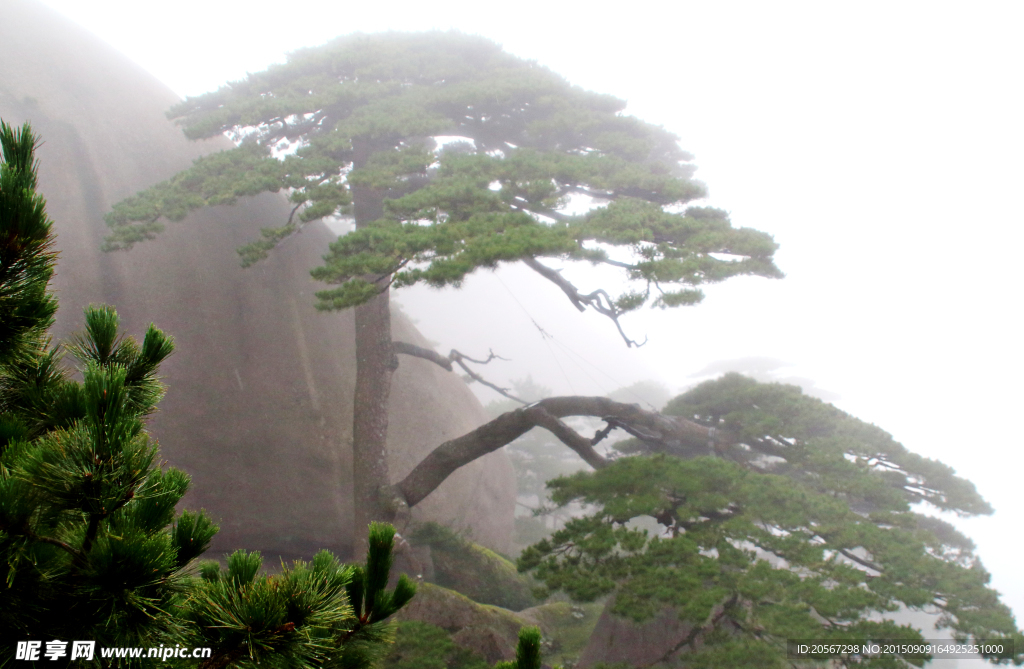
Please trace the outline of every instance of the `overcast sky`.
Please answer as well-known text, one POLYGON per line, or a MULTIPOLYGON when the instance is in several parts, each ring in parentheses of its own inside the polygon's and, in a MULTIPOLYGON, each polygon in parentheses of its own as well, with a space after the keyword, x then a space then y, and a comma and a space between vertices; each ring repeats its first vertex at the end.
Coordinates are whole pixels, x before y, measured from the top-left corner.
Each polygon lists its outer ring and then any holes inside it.
POLYGON ((841 408, 889 431, 910 449, 945 461, 973 481, 997 510, 996 516, 959 523, 973 538, 1005 601, 1024 616, 1024 570, 1020 569, 1022 439, 1012 428, 1021 410, 1020 312, 1024 130, 1022 3, 820 3, 635 2, 601 5, 551 2, 388 2, 189 0, 158 4, 136 0, 44 0, 121 50, 181 95, 198 94, 282 60, 285 53, 347 32, 454 28, 492 38, 519 56, 537 60, 580 86, 628 99, 630 113, 671 129, 696 157, 699 178, 710 186, 709 204, 729 210, 735 224, 769 231, 781 245, 777 258, 785 280, 741 279, 711 288, 704 306, 626 318, 629 334, 651 342, 639 351, 627 351, 609 324, 577 314, 557 291, 522 271, 483 275, 468 282, 465 295, 422 290, 397 296, 425 333, 443 348, 492 346, 518 365, 492 373, 501 380, 529 373, 558 392, 599 393, 642 379, 657 379, 677 391, 715 361, 762 358, 785 362, 777 376, 806 378, 841 408), (555 338, 543 340, 530 321, 535 320, 555 338))

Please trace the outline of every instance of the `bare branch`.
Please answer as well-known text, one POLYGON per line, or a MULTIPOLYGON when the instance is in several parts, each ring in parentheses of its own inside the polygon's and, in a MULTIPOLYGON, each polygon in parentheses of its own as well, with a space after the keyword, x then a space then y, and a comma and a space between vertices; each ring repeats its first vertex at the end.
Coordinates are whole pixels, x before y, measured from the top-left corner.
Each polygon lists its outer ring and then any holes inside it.
POLYGON ((289 216, 286 223, 286 227, 292 227, 294 217, 298 210, 302 206, 303 202, 299 202, 290 210, 289 216))
POLYGON ((620 261, 613 260, 609 258, 586 258, 591 262, 605 264, 625 269, 636 270, 637 266, 633 264, 620 261))
POLYGON ((462 359, 478 364, 487 364, 492 360, 496 360, 508 361, 510 360, 493 353, 493 350, 489 350, 489 354, 487 358, 483 360, 475 359, 465 355, 454 349, 451 352, 449 357, 453 360, 462 359))
POLYGON ((538 404, 526 410, 536 413, 537 425, 546 429, 556 436, 561 441, 572 449, 588 464, 596 470, 607 466, 608 461, 594 450, 591 440, 584 437, 557 418, 546 411, 543 406, 538 404))
POLYGON ((860 557, 848 549, 841 548, 837 551, 849 559, 863 566, 880 573, 883 572, 883 568, 879 565, 869 560, 860 557))
POLYGON ((535 426, 524 414, 523 408, 502 415, 469 433, 443 443, 426 456, 395 488, 404 497, 409 508, 413 507, 425 498, 456 470, 480 457, 496 450, 520 437, 535 426))
POLYGON ((454 349, 450 353, 446 358, 433 350, 404 342, 393 342, 393 349, 396 354, 403 354, 421 358, 435 363, 448 371, 454 371, 453 363, 458 365, 472 380, 480 383, 492 389, 507 398, 525 405, 527 402, 515 396, 506 388, 501 387, 488 381, 466 365, 465 361, 481 364, 486 364, 495 359, 506 360, 490 351, 486 360, 480 360, 469 357, 454 349))
POLYGON ((448 358, 431 349, 404 342, 394 341, 392 345, 395 353, 413 356, 433 362, 438 365, 449 371, 453 371, 452 361, 448 358))
POLYGON ((608 422, 605 427, 595 432, 594 437, 590 440, 591 445, 595 446, 607 437, 615 427, 614 423, 608 422))
POLYGON ((587 416, 598 417, 642 439, 655 448, 668 452, 678 452, 682 449, 691 449, 706 453, 709 440, 713 434, 717 443, 731 445, 739 442, 736 435, 711 428, 680 417, 665 416, 657 412, 643 409, 639 405, 618 402, 605 397, 589 397, 568 396, 548 398, 537 403, 544 406, 547 411, 558 418, 574 416, 587 416))
MULTIPOLYGON (((464 360, 472 360, 472 359, 461 355, 458 351, 452 350, 450 356, 454 362, 460 366, 472 379, 494 390, 505 397, 526 406, 527 402, 511 394, 507 388, 503 388, 485 380, 466 365, 464 360)), ((497 357, 492 354, 485 362, 477 361, 473 361, 483 364, 497 357)))
POLYGON ((526 265, 552 282, 564 292, 576 308, 582 312, 589 306, 599 313, 609 318, 615 325, 628 347, 639 347, 646 343, 646 339, 639 343, 627 336, 621 326, 618 319, 622 312, 617 309, 607 292, 602 289, 596 290, 588 294, 583 294, 557 271, 541 263, 531 256, 522 260, 526 265))
POLYGON ((554 283, 562 290, 577 309, 581 312, 585 311, 586 307, 578 290, 557 271, 542 264, 533 257, 528 257, 523 259, 524 264, 554 283))
POLYGON ((618 195, 612 192, 595 190, 581 186, 577 185, 566 188, 566 191, 579 193, 600 200, 611 200, 616 199, 618 195))
POLYGON ((566 222, 571 221, 572 217, 554 210, 543 208, 539 208, 532 206, 528 206, 524 203, 512 203, 511 206, 515 210, 530 214, 542 216, 561 222, 566 222))
MULTIPOLYGON (((411 508, 420 502, 458 468, 502 447, 537 426, 547 428, 595 468, 607 462, 594 451, 592 441, 580 435, 564 424, 561 419, 572 416, 597 417, 634 435, 641 435, 649 445, 659 450, 688 456, 707 453, 711 429, 688 420, 666 416, 642 409, 637 405, 621 403, 604 397, 567 396, 546 399, 504 414, 468 433, 438 446, 407 475, 395 488, 411 508)), ((735 444, 733 435, 716 433, 716 443, 735 444)))

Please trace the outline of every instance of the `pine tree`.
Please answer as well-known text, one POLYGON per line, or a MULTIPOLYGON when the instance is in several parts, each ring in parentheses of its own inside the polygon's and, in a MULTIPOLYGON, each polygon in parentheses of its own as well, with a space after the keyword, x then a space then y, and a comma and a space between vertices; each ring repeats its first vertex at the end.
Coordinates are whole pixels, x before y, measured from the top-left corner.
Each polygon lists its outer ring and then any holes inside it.
MULTIPOLYGON (((606 467, 549 481, 555 504, 580 503, 593 510, 524 552, 519 561, 520 570, 531 571, 549 587, 586 602, 612 594, 612 613, 644 622, 672 606, 692 632, 666 653, 688 667, 789 667, 787 639, 818 639, 841 643, 900 639, 912 644, 923 639, 921 629, 877 619, 877 614, 905 608, 930 612, 959 639, 1000 640, 1004 651, 984 654, 990 661, 1024 663, 1024 640, 1010 611, 989 586, 989 576, 974 553, 972 542, 944 520, 922 512, 920 505, 965 516, 993 512, 971 484, 940 463, 909 452, 888 434, 790 386, 759 383, 735 373, 699 386, 671 401, 665 412, 713 428, 711 443, 685 445, 647 433, 619 447, 627 454, 606 467)), ((843 666, 906 666, 891 657, 868 661, 845 655, 843 666)), ((919 655, 905 658, 917 667, 928 657, 919 655)))
POLYGON ((620 325, 619 317, 646 304, 664 308, 700 302, 700 285, 739 275, 782 276, 771 260, 776 246, 766 233, 732 227, 724 211, 686 204, 705 195, 704 186, 693 180, 691 160, 669 132, 624 114, 622 100, 581 90, 535 63, 515 58, 487 40, 453 33, 344 36, 322 47, 294 52, 287 62, 178 105, 169 112, 193 139, 229 132, 241 141, 238 148, 198 160, 192 168, 117 205, 109 216, 108 249, 127 248, 160 232, 162 219, 181 219, 191 210, 269 191, 286 190, 294 207, 290 219, 239 251, 244 265, 257 261, 305 223, 325 216, 352 214, 357 228, 334 243, 313 276, 337 287, 317 293, 319 309, 355 308, 357 370, 353 432, 356 526, 393 517, 403 504, 390 487, 385 448, 390 381, 397 353, 421 356, 451 369, 454 363, 467 370, 465 355, 444 356, 390 338, 389 289, 424 283, 435 287, 458 286, 472 271, 520 261, 556 285, 580 311, 590 308, 611 319, 628 346, 638 345, 620 325), (602 288, 581 292, 549 262, 584 261, 620 268, 633 287, 616 297, 602 288), (573 197, 591 198, 591 210, 578 216, 562 211, 573 197), (436 152, 436 136, 468 138, 436 152))
MULTIPOLYGON (((10 665, 20 651, 25 659, 72 661, 75 641, 95 641, 91 659, 100 664, 102 649, 116 647, 211 648, 203 669, 232 665, 367 668, 382 654, 391 635, 387 618, 411 599, 416 588, 403 576, 392 591, 387 589, 395 530, 386 525, 371 525, 366 567, 343 566, 325 550, 309 564, 297 562, 277 577, 260 576, 261 556, 240 551, 231 556, 224 574, 215 562, 203 565, 197 577, 193 562, 206 548, 218 528, 201 512, 174 510, 191 483, 184 471, 160 466, 157 447, 144 431, 144 418, 153 412, 164 390, 155 373, 173 349, 172 340, 151 324, 142 342, 119 334, 117 311, 100 305, 85 309, 86 332, 65 348, 80 362, 80 383, 62 364, 62 348, 51 345, 47 334, 58 304, 48 287, 56 261, 52 229, 42 196, 36 192, 35 138, 28 124, 19 130, 0 123, 0 441, 0 666, 10 665), (50 646, 29 649, 26 642, 54 642, 62 653, 51 658, 42 655, 50 646)), ((114 656, 101 664, 138 665, 147 660, 114 656)), ((196 660, 171 656, 176 663, 196 666, 196 660)))
POLYGON ((901 606, 937 611, 959 636, 1022 640, 1009 611, 999 601, 968 540, 947 524, 911 510, 917 500, 964 515, 991 511, 972 486, 941 464, 911 454, 884 433, 788 388, 751 386, 733 376, 676 400, 665 416, 605 398, 551 397, 506 413, 472 432, 440 445, 402 481, 390 482, 386 466, 387 399, 396 354, 417 355, 449 368, 470 362, 390 340, 388 289, 420 284, 457 287, 474 270, 520 261, 556 285, 578 310, 593 309, 612 320, 628 346, 637 345, 620 325, 621 316, 644 305, 673 308, 702 300, 701 285, 738 275, 781 276, 772 259, 776 246, 765 233, 732 227, 723 211, 686 205, 704 195, 686 155, 668 132, 623 114, 624 102, 581 90, 534 63, 518 60, 478 37, 436 34, 353 36, 292 54, 287 63, 184 102, 169 112, 193 139, 233 132, 239 148, 199 160, 191 169, 113 207, 108 249, 125 248, 159 234, 162 219, 181 220, 190 210, 284 189, 294 206, 291 219, 239 250, 244 265, 256 262, 304 224, 325 216, 353 215, 356 230, 336 241, 313 276, 337 287, 318 293, 320 309, 356 308, 358 410, 354 412, 357 524, 392 517, 421 500, 458 467, 541 425, 582 456, 596 470, 553 482, 555 501, 592 503, 597 509, 526 553, 522 561, 549 585, 583 600, 614 593, 616 612, 642 620, 668 605, 694 624, 688 659, 693 666, 766 666, 784 661, 784 638, 920 638, 921 631, 871 620, 871 613, 901 606), (615 297, 605 290, 579 290, 551 262, 584 261, 620 268, 634 287, 615 297), (610 461, 593 449, 616 428, 634 435, 643 454, 610 461), (588 438, 567 427, 563 417, 598 416, 607 426, 588 438), (628 523, 644 515, 657 519, 660 535, 652 537, 628 523), (565 205, 574 197, 592 198, 587 212, 570 216, 565 205), (469 138, 437 151, 438 135, 469 138))

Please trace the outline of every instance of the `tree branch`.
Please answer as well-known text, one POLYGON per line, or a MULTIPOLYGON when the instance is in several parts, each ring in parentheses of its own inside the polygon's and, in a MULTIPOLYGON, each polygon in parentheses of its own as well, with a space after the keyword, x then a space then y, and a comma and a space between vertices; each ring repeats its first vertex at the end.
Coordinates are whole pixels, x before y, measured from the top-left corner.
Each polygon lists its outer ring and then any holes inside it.
POLYGON ((567 296, 576 308, 582 312, 589 306, 599 313, 609 318, 615 325, 628 347, 640 347, 646 343, 646 339, 642 342, 637 342, 626 335, 618 320, 621 313, 615 306, 609 295, 602 288, 587 294, 583 294, 557 271, 541 263, 533 257, 527 257, 522 260, 526 265, 559 287, 567 296))
POLYGON ((591 445, 595 446, 607 437, 616 426, 611 423, 606 423, 605 427, 596 431, 594 437, 590 441, 591 445))
POLYGON ((879 565, 869 560, 860 557, 848 549, 841 548, 837 551, 849 559, 863 566, 880 573, 883 573, 883 568, 879 565))
POLYGON ((587 310, 579 291, 557 271, 542 264, 533 257, 528 257, 523 259, 524 264, 554 283, 562 290, 577 309, 581 312, 587 310))
POLYGON ((18 526, 13 526, 0 524, 0 530, 12 535, 20 535, 25 537, 32 541, 36 541, 56 546, 69 553, 76 561, 84 559, 84 554, 66 543, 50 537, 42 536, 37 534, 29 527, 27 521, 18 526))
POLYGON ((429 454, 396 486, 396 492, 403 497, 410 508, 422 501, 458 468, 517 439, 535 426, 524 414, 524 408, 507 413, 466 434, 441 444, 429 454))
POLYGON ((511 394, 507 388, 503 388, 485 380, 466 365, 464 360, 470 360, 480 364, 484 364, 497 357, 492 352, 486 361, 482 361, 474 360, 465 356, 453 349, 449 357, 457 364, 474 380, 492 389, 509 399, 525 405, 527 402, 511 394))
POLYGON ((566 191, 579 193, 595 199, 606 200, 613 200, 619 197, 619 195, 612 192, 595 190, 577 185, 566 188, 566 191))
POLYGON ((660 658, 656 662, 645 666, 654 666, 654 664, 666 663, 670 661, 672 655, 687 646, 692 646, 701 636, 713 631, 739 600, 738 593, 726 596, 713 607, 704 623, 692 629, 687 636, 671 648, 660 658))
POLYGON ((591 440, 584 437, 557 418, 546 411, 543 406, 537 405, 526 410, 530 412, 535 412, 538 426, 543 427, 549 431, 578 454, 588 464, 596 470, 607 466, 608 461, 594 450, 591 440))
POLYGON ((607 461, 593 450, 593 443, 564 424, 561 419, 572 416, 597 417, 644 440, 658 450, 684 455, 707 452, 709 438, 714 434, 717 443, 732 444, 734 437, 682 418, 670 417, 642 409, 637 405, 621 403, 604 397, 569 396, 549 398, 504 414, 468 433, 440 445, 418 464, 394 489, 411 508, 420 502, 458 468, 511 442, 534 427, 545 427, 596 468, 605 465, 607 461))
POLYGON ((81 549, 75 557, 74 566, 75 570, 83 568, 85 565, 86 557, 91 550, 93 541, 94 541, 98 532, 100 520, 106 516, 106 514, 91 513, 85 537, 81 549))
POLYGON ((538 208, 524 202, 522 203, 511 203, 511 207, 516 210, 522 212, 546 217, 561 222, 568 222, 572 217, 554 210, 538 208))
POLYGON ((636 270, 637 266, 633 264, 625 262, 613 260, 609 258, 586 258, 591 262, 605 264, 629 270, 636 270))
POLYGON ((404 342, 393 342, 393 349, 396 354, 403 354, 421 358, 435 363, 448 371, 454 371, 453 363, 458 365, 470 378, 492 389, 507 398, 525 405, 527 402, 511 394, 508 389, 496 385, 488 381, 466 365, 465 360, 478 364, 486 364, 495 359, 505 360, 491 351, 485 360, 480 360, 469 357, 454 349, 450 352, 449 356, 445 357, 433 350, 404 342))
POLYGON ((64 542, 49 537, 41 536, 30 536, 30 538, 40 542, 50 544, 58 547, 72 555, 77 560, 84 560, 84 555, 79 551, 64 542))
POLYGON ((394 341, 392 345, 396 354, 402 354, 421 358, 435 363, 450 372, 453 371, 452 361, 433 350, 406 342, 394 341))

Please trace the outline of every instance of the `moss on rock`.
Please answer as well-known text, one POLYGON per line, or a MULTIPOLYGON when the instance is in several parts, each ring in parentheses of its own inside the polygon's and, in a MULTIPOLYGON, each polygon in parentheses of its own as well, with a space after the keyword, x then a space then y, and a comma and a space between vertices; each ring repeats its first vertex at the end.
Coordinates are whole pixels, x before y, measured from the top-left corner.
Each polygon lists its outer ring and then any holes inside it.
POLYGON ((415 598, 394 617, 401 621, 418 621, 428 623, 445 631, 455 644, 485 658, 490 663, 514 658, 519 629, 528 624, 534 624, 518 614, 496 606, 480 604, 457 592, 429 583, 419 585, 415 598))
POLYGON ((519 612, 510 611, 496 606, 477 603, 460 593, 429 583, 419 585, 416 597, 394 617, 399 620, 399 637, 396 647, 402 649, 385 664, 385 669, 401 669, 421 665, 425 669, 434 669, 435 665, 425 661, 420 665, 402 663, 420 656, 417 649, 433 643, 446 664, 436 664, 437 668, 475 669, 472 658, 481 657, 491 666, 494 662, 514 659, 519 630, 525 626, 538 626, 543 634, 542 650, 545 666, 575 663, 586 646, 604 607, 603 603, 576 604, 565 601, 550 602, 519 612), (453 654, 449 642, 469 653, 465 655, 453 654), (412 620, 429 626, 405 627, 412 620), (401 641, 404 633, 407 640, 401 641))
POLYGON ((564 664, 575 664, 583 650, 587 645, 604 608, 601 602, 579 604, 566 601, 555 601, 518 612, 521 618, 540 628, 544 636, 544 659, 547 664, 555 665, 564 664))
POLYGON ((531 591, 533 585, 528 578, 519 574, 512 562, 496 553, 465 538, 449 528, 436 523, 425 523, 417 528, 410 537, 415 545, 429 547, 433 569, 426 579, 440 586, 460 592, 476 602, 498 606, 515 612, 538 604, 531 591))
POLYGON ((415 620, 398 622, 394 646, 381 665, 382 669, 490 669, 490 664, 480 655, 455 643, 448 632, 438 626, 415 620))

